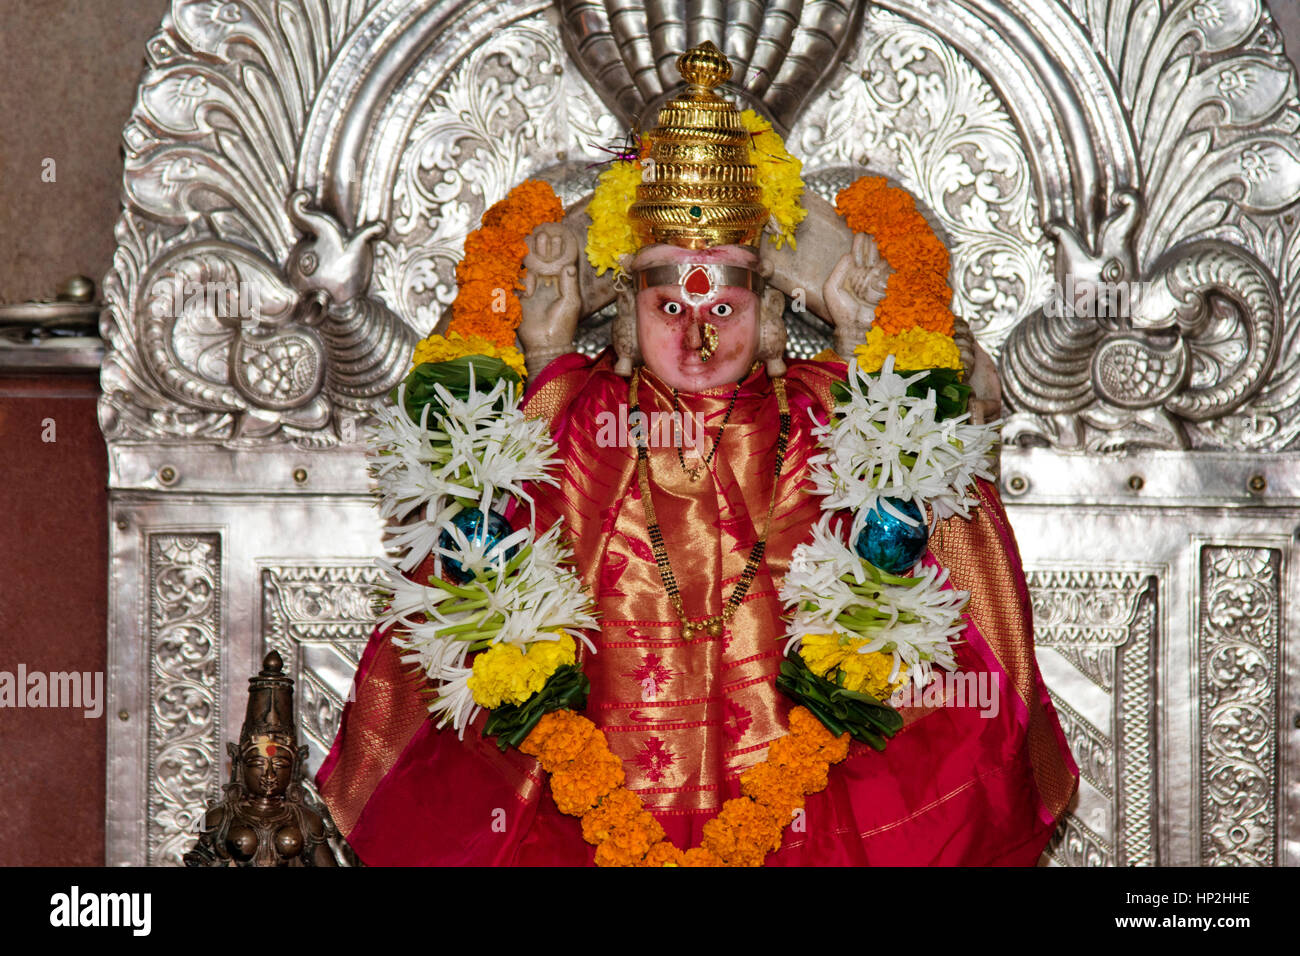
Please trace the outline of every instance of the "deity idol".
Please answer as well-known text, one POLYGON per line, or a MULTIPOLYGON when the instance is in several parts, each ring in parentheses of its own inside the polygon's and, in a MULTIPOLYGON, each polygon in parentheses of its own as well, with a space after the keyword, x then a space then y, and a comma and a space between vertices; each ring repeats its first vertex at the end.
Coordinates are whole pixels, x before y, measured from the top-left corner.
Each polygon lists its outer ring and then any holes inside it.
POLYGON ((588 261, 617 275, 613 346, 593 360, 571 351, 575 325, 594 297, 572 224, 543 184, 525 184, 491 212, 468 242, 451 329, 422 343, 396 407, 383 411, 376 468, 394 543, 386 615, 363 656, 337 741, 319 776, 320 791, 351 846, 367 864, 1034 864, 1072 796, 1078 776, 1034 660, 1029 601, 1013 537, 984 461, 993 433, 970 418, 944 282, 948 256, 903 192, 868 178, 840 194, 840 218, 801 194, 797 164, 765 121, 715 92, 731 75, 726 58, 708 43, 678 59, 686 88, 665 104, 640 149, 608 170, 589 205, 588 261), (786 292, 816 304, 835 325, 839 360, 785 360, 786 292), (772 277, 796 255, 813 264, 831 248, 845 248, 815 288, 782 291, 772 277), (497 318, 480 306, 497 283, 514 289, 522 265, 524 301, 497 318), (521 410, 516 387, 522 371, 513 322, 534 376, 521 410), (824 241, 835 230, 860 234, 837 247, 824 241), (878 261, 893 268, 882 300, 878 261))
POLYGON ((185 865, 193 867, 333 867, 337 865, 327 842, 327 828, 323 819, 304 799, 299 776, 305 749, 297 743, 293 707, 293 681, 283 674, 283 662, 278 652, 268 652, 260 673, 250 678, 247 708, 238 746, 227 744, 231 765, 231 782, 225 786, 223 799, 206 812, 202 831, 194 847, 184 855, 185 865))

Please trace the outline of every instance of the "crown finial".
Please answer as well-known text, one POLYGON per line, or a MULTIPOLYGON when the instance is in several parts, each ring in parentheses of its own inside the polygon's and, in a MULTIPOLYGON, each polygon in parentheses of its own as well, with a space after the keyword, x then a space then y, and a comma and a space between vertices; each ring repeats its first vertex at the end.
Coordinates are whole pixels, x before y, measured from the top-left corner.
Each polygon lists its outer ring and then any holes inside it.
POLYGON ((733 71, 729 60, 710 40, 681 54, 676 61, 677 68, 682 78, 691 88, 690 92, 695 93, 709 92, 730 80, 733 71))
POLYGON ((249 693, 245 721, 241 729, 240 743, 243 748, 253 736, 270 734, 281 737, 288 741, 296 741, 296 729, 293 702, 293 679, 283 673, 284 663, 280 654, 274 649, 264 656, 261 672, 249 678, 249 693))
POLYGON ((277 651, 271 650, 264 658, 262 670, 259 676, 266 677, 281 675, 283 668, 283 662, 282 658, 277 651))

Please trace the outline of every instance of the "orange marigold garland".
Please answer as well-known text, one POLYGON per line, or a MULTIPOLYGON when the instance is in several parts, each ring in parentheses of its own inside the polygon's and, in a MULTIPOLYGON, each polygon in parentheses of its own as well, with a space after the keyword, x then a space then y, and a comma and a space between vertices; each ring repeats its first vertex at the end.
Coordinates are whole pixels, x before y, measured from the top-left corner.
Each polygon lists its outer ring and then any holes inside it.
POLYGON ((550 773, 555 773, 577 758, 586 746, 588 740, 596 730, 594 723, 570 710, 557 710, 543 716, 534 729, 519 747, 523 754, 537 757, 543 769, 550 773))
POLYGON ((790 713, 790 732, 770 745, 768 759, 741 775, 742 796, 726 801, 715 818, 705 824, 701 846, 682 851, 667 840, 661 826, 644 807, 639 797, 625 787, 622 762, 610 752, 604 735, 590 720, 566 709, 546 714, 520 746, 522 752, 536 757, 551 776, 551 790, 560 811, 581 818, 584 840, 596 846, 595 862, 602 866, 760 866, 768 853, 780 847, 785 826, 804 803, 804 797, 827 787, 829 766, 848 757, 849 735, 833 736, 807 708, 795 707, 790 713))
POLYGON ((899 370, 938 367, 961 367, 956 346, 952 339, 955 321, 950 306, 952 292, 946 279, 950 263, 948 251, 916 208, 913 198, 904 190, 891 186, 883 177, 862 177, 837 194, 836 209, 854 232, 871 234, 886 262, 894 269, 887 281, 885 298, 877 305, 870 348, 859 350, 858 362, 867 372, 879 370, 883 355, 897 354, 899 370), (905 358, 927 362, 923 365, 903 364, 905 358))
MULTIPOLYGON (((806 796, 826 789, 830 767, 848 757, 850 733, 835 736, 804 706, 790 711, 788 733, 771 743, 766 759, 740 775, 740 796, 726 801, 716 816, 704 825, 700 845, 683 851, 668 841, 661 825, 626 785, 626 770, 595 723, 567 708, 583 706, 586 690, 577 697, 563 697, 550 712, 517 730, 520 751, 536 757, 550 777, 550 788, 558 810, 581 820, 583 838, 595 847, 595 863, 602 866, 758 866, 781 845, 785 827, 804 806, 806 796)), ((952 335, 951 291, 947 284, 948 254, 906 193, 869 177, 840 192, 837 208, 854 231, 871 233, 893 271, 866 342, 858 350, 858 365, 871 372, 873 357, 893 355, 902 368, 960 367, 952 335)), ((527 180, 486 212, 481 227, 466 238, 464 259, 456 266, 458 290, 446 336, 432 335, 416 348, 416 374, 424 363, 445 363, 470 354, 499 359, 514 368, 523 364, 514 344, 521 309, 514 290, 521 288, 527 235, 541 223, 560 221, 564 209, 548 184, 527 180)), ((480 698, 469 689, 448 695, 444 714, 462 717, 480 698)), ((587 628, 596 622, 577 605, 565 627, 587 628)))
POLYGON ((513 348, 521 313, 515 290, 522 288, 523 261, 527 253, 525 238, 541 223, 561 221, 564 214, 563 206, 550 185, 537 180, 526 180, 511 190, 507 197, 494 205, 483 215, 481 227, 467 235, 464 256, 455 269, 459 292, 452 304, 452 318, 447 335, 479 336, 501 349, 513 348))
POLYGON ((551 771, 551 790, 559 810, 567 815, 580 816, 595 808, 605 796, 626 781, 622 762, 609 749, 604 733, 596 729, 579 755, 560 769, 551 771))

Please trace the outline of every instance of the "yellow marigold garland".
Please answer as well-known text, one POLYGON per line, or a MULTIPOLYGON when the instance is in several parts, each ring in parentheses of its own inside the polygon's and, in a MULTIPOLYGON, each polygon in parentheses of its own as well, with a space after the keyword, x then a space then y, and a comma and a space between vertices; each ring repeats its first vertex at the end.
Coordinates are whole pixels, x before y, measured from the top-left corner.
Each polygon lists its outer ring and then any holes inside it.
POLYGON ((600 175, 587 211, 591 224, 588 230, 586 252, 589 261, 599 275, 610 269, 619 270, 621 257, 636 252, 637 242, 628 212, 635 199, 636 186, 642 181, 640 163, 617 161, 610 164, 600 175))
POLYGON ((481 227, 467 235, 464 256, 455 269, 459 292, 452 304, 452 320, 445 335, 432 334, 416 346, 415 363, 444 361, 476 353, 502 359, 522 377, 524 373, 523 357, 515 346, 515 332, 522 314, 515 290, 522 288, 523 262, 528 250, 524 240, 541 223, 561 221, 564 207, 549 184, 536 180, 525 180, 484 214, 481 227))
POLYGON ((467 355, 482 355, 501 360, 522 378, 527 376, 522 354, 516 347, 502 348, 496 343, 477 335, 464 336, 457 332, 449 332, 447 336, 432 335, 418 343, 413 354, 412 367, 425 363, 437 363, 451 360, 467 355))
POLYGON ((752 110, 748 109, 741 112, 742 122, 751 135, 749 160, 757 169, 756 178, 760 188, 761 202, 771 215, 774 224, 772 244, 779 249, 786 241, 795 246, 794 231, 808 214, 801 204, 804 185, 801 176, 802 162, 787 151, 783 140, 769 121, 752 110))
POLYGON ((895 357, 895 367, 898 371, 937 368, 963 369, 957 345, 951 337, 921 328, 913 328, 891 335, 873 326, 867 333, 865 342, 856 348, 854 353, 860 367, 866 372, 874 372, 880 369, 886 357, 892 353, 895 357))
POLYGON ((881 652, 859 653, 859 649, 869 641, 863 638, 847 638, 837 634, 809 634, 802 639, 798 652, 812 672, 851 691, 865 693, 881 701, 888 700, 906 681, 906 668, 902 669, 895 681, 888 680, 894 665, 894 654, 881 652))
POLYGON ((488 709, 494 709, 505 704, 522 705, 535 693, 541 691, 550 677, 559 667, 574 663, 576 659, 576 641, 566 633, 562 632, 557 640, 538 640, 529 645, 526 652, 516 645, 499 643, 480 653, 475 657, 467 684, 476 703, 488 709))
POLYGON ((790 713, 788 733, 771 744, 767 760, 741 775, 742 796, 726 801, 715 818, 705 823, 701 846, 682 851, 667 840, 661 826, 643 806, 638 796, 624 786, 625 776, 621 761, 610 752, 604 735, 590 720, 566 709, 546 714, 519 748, 523 753, 535 756, 551 775, 551 790, 560 811, 581 818, 584 840, 596 846, 595 860, 598 865, 683 866, 756 866, 781 845, 784 828, 806 797, 827 787, 829 766, 848 757, 849 735, 834 736, 804 707, 795 707, 790 713))
POLYGON ((901 371, 944 367, 962 370, 959 353, 952 339, 955 320, 950 308, 952 293, 946 281, 950 256, 906 191, 889 185, 883 177, 862 177, 840 192, 836 199, 836 209, 854 232, 871 234, 887 264, 894 270, 887 280, 886 295, 877 308, 866 346, 856 350, 860 365, 867 371, 878 371, 886 355, 896 355, 895 367, 901 371))

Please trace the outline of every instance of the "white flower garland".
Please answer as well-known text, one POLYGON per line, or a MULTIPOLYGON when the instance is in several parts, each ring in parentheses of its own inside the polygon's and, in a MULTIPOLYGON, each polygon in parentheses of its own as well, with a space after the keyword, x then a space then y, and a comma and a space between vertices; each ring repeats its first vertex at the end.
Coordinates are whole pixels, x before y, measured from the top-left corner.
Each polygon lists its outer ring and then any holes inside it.
POLYGON ((948 571, 932 566, 920 568, 914 577, 904 578, 879 571, 845 545, 830 513, 825 513, 813 530, 813 541, 797 547, 779 597, 796 611, 788 629, 787 654, 811 634, 839 634, 844 639, 866 640, 857 653, 888 652, 895 656, 889 682, 896 681, 903 666, 908 665, 908 677, 920 688, 929 683, 932 664, 955 670, 952 642, 964 629, 961 616, 970 595, 966 592, 946 587, 948 571))
POLYGON ((520 408, 520 390, 504 379, 487 392, 475 391, 471 366, 469 396, 460 400, 439 384, 434 391, 444 410, 432 424, 430 406, 423 407, 418 424, 405 412, 405 384, 398 389, 397 403, 379 408, 371 435, 372 469, 380 495, 380 515, 400 524, 387 531, 388 559, 381 561, 385 607, 378 624, 393 629, 393 643, 403 651, 402 661, 420 666, 437 695, 428 706, 442 726, 449 722, 462 734, 479 710, 467 685, 473 668, 465 665, 468 654, 504 641, 525 650, 536 641, 554 640, 564 631, 592 646, 582 631, 596 626, 590 599, 570 566, 570 553, 561 540, 559 522, 537 537, 533 525, 514 531, 496 544, 473 540, 452 521, 464 508, 476 505, 484 516, 514 498, 533 506, 525 487, 529 482, 555 484, 556 447, 543 420, 526 418, 520 408), (445 558, 453 558, 474 577, 460 586, 439 579, 445 558), (426 584, 406 577, 432 553, 435 557, 435 576, 426 584), (438 544, 445 531, 453 540, 450 549, 438 544))
POLYGON ((997 438, 992 426, 968 423, 968 414, 939 422, 933 392, 922 398, 907 396, 907 387, 929 373, 923 371, 905 378, 893 371, 894 357, 889 355, 877 376, 862 371, 855 360, 850 362, 846 384, 848 394, 830 420, 813 431, 824 451, 810 460, 811 476, 815 492, 826 497, 822 507, 832 511, 847 509, 854 513, 848 540, 854 540, 876 505, 908 524, 916 523, 883 500, 889 498, 913 501, 923 512, 928 503, 936 520, 958 515, 968 519, 971 507, 979 502, 969 492, 975 477, 994 480, 987 461, 997 438))
POLYGON ((556 463, 554 445, 543 420, 524 417, 517 388, 506 379, 499 380, 489 392, 476 391, 471 366, 469 396, 462 401, 439 384, 434 390, 445 410, 437 428, 430 427, 430 406, 426 405, 417 424, 405 411, 405 384, 399 387, 397 404, 380 407, 370 439, 374 452, 371 469, 381 492, 380 514, 383 518, 403 521, 416 509, 424 507, 427 521, 406 525, 390 534, 390 549, 402 552, 401 570, 413 570, 432 551, 449 518, 463 509, 462 500, 476 500, 484 515, 495 504, 502 505, 511 495, 533 504, 524 487, 527 482, 557 483, 550 473, 556 463))
POLYGON ((904 377, 894 372, 891 355, 876 376, 863 372, 855 360, 849 363, 846 393, 828 422, 813 429, 822 451, 810 460, 813 491, 823 496, 823 515, 813 530, 812 541, 797 546, 779 597, 795 612, 788 629, 787 655, 811 634, 840 634, 841 641, 862 640, 858 653, 886 652, 894 655, 891 684, 906 665, 909 678, 920 688, 929 683, 934 665, 956 670, 953 642, 965 630, 962 616, 970 594, 947 586, 948 570, 918 565, 910 578, 884 573, 870 564, 845 543, 855 541, 876 506, 907 523, 916 522, 887 503, 889 498, 913 501, 924 512, 928 504, 935 520, 957 515, 967 518, 980 500, 970 492, 976 477, 993 478, 987 459, 997 438, 994 426, 969 424, 967 415, 939 422, 933 390, 921 398, 907 396, 907 387, 928 373, 904 377), (834 513, 843 510, 853 512, 847 534, 834 513))
MULTIPOLYGON (((526 649, 563 631, 591 645, 582 631, 596 627, 592 602, 570 566, 571 555, 561 541, 559 522, 539 536, 530 524, 492 545, 470 539, 452 519, 474 503, 484 515, 514 498, 533 506, 525 488, 529 482, 555 484, 556 447, 543 421, 523 416, 518 388, 503 379, 487 392, 474 390, 472 369, 469 395, 461 400, 439 385, 434 389, 443 411, 433 423, 428 405, 417 424, 405 411, 405 385, 399 388, 397 404, 378 409, 371 439, 381 516, 399 523, 388 532, 382 626, 391 626, 404 661, 421 667, 437 694, 428 707, 442 725, 449 722, 462 734, 479 710, 469 689, 468 655, 502 641, 526 649), (474 576, 462 587, 433 577, 427 584, 406 577, 432 553, 438 575, 444 558, 453 558, 474 576), (438 543, 445 532, 453 539, 450 549, 438 543)), ((968 593, 947 587, 947 570, 918 567, 911 578, 889 575, 870 565, 847 545, 832 514, 847 508, 854 514, 847 540, 853 541, 876 504, 896 514, 884 499, 899 498, 930 506, 935 518, 969 514, 978 499, 969 493, 975 476, 992 478, 986 459, 996 438, 993 427, 968 424, 966 416, 939 422, 934 394, 912 398, 905 391, 916 378, 895 374, 891 357, 876 377, 850 362, 846 396, 829 422, 813 430, 823 452, 810 460, 813 488, 822 497, 823 514, 808 542, 797 547, 779 596, 795 612, 788 630, 787 654, 808 635, 834 633, 863 641, 859 653, 893 653, 892 683, 904 667, 918 688, 928 683, 934 666, 956 669, 952 642, 961 632, 968 593)))

